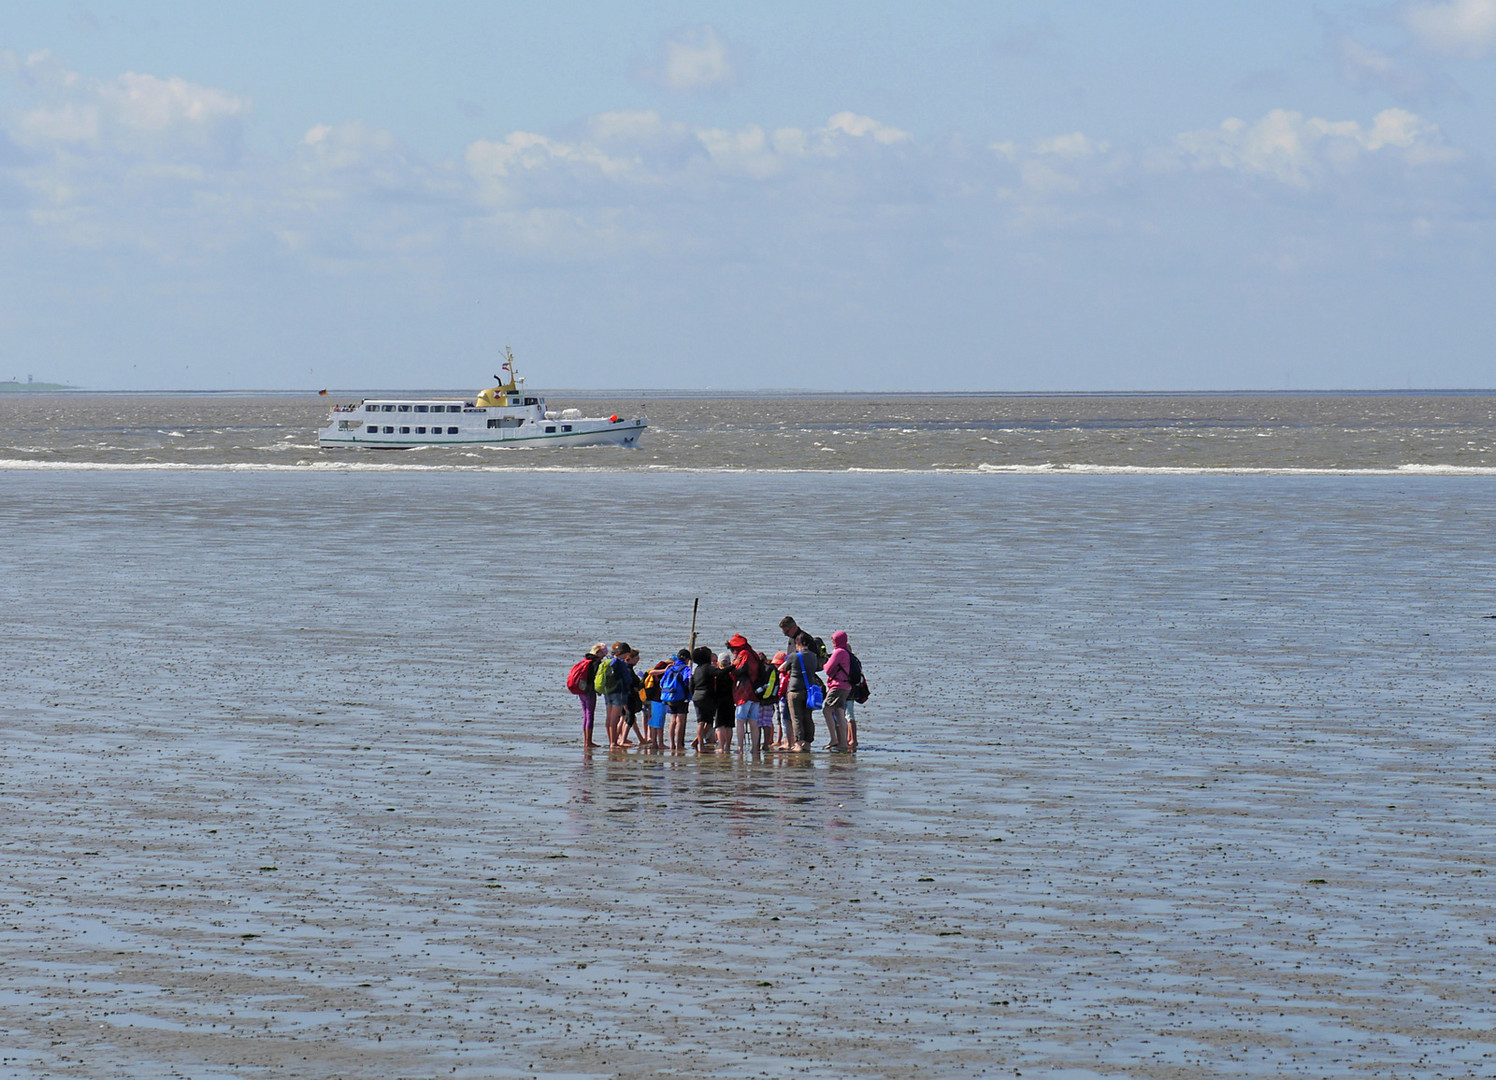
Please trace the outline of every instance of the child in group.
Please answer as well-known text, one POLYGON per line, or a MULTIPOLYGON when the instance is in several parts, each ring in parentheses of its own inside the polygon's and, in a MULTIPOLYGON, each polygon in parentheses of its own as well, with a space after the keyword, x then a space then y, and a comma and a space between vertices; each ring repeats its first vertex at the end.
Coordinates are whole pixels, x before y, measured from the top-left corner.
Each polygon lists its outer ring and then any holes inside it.
POLYGON ((668 736, 671 750, 684 751, 687 717, 691 701, 691 654, 687 649, 681 648, 660 679, 661 700, 666 704, 669 721, 668 736))
POLYGON ((780 651, 775 654, 771 661, 776 677, 775 693, 771 701, 774 730, 774 749, 789 750, 791 728, 786 694, 787 682, 781 671, 787 657, 786 652, 780 651))
POLYGON ((593 741, 594 716, 597 697, 595 682, 597 667, 606 655, 607 646, 600 642, 595 644, 569 672, 567 684, 569 690, 579 697, 583 715, 582 731, 584 748, 595 748, 599 745, 593 741))
POLYGON ((736 705, 734 699, 734 679, 728 654, 714 655, 715 667, 717 714, 715 724, 716 750, 720 753, 730 753, 734 728, 736 724, 736 705))
POLYGON ((777 696, 779 678, 778 672, 770 665, 765 653, 759 652, 760 673, 766 673, 767 679, 755 693, 755 702, 757 710, 757 723, 755 727, 753 749, 756 753, 769 748, 771 744, 774 725, 774 709, 772 703, 777 696))
POLYGON ((661 660, 646 673, 643 680, 643 691, 649 712, 647 719, 648 737, 647 748, 654 751, 663 751, 664 730, 667 712, 667 705, 662 696, 661 679, 671 663, 667 660, 661 660))
MULTIPOLYGON (((645 746, 648 741, 640 728, 639 718, 645 707, 647 701, 643 695, 643 681, 637 671, 637 665, 641 655, 638 649, 630 649, 624 657, 630 681, 630 686, 626 703, 627 717, 627 726, 636 736, 641 747, 645 746)), ((623 734, 623 745, 630 745, 627 741, 627 730, 623 734)))

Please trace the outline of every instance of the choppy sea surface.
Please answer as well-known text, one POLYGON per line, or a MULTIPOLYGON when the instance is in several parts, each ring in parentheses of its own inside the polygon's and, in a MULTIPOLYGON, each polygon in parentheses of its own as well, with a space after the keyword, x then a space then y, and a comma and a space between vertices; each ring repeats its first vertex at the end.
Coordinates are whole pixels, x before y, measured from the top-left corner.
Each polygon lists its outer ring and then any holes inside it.
POLYGON ((313 445, 326 403, 282 397, 53 395, 0 404, 0 1077, 920 1077, 1483 1077, 1496 1073, 1496 755, 1496 503, 1490 398, 1481 395, 1233 398, 650 399, 651 438, 640 451, 332 454, 313 445), (630 640, 650 661, 681 645, 697 597, 703 641, 718 646, 735 630, 770 648, 786 612, 819 634, 847 628, 873 685, 855 755, 664 755, 584 750, 565 670, 592 640, 630 640))
POLYGON ((583 397, 551 395, 552 408, 579 407, 587 415, 647 415, 651 425, 639 449, 621 455, 613 448, 489 448, 367 452, 318 449, 315 430, 327 421, 329 401, 357 401, 366 394, 308 395, 199 394, 162 396, 79 393, 0 395, 0 468, 97 465, 170 467, 277 466, 324 468, 504 468, 967 471, 1155 471, 1232 470, 1433 471, 1496 470, 1496 393, 1385 393, 1381 394, 936 396, 774 395, 684 396, 634 392, 583 397))

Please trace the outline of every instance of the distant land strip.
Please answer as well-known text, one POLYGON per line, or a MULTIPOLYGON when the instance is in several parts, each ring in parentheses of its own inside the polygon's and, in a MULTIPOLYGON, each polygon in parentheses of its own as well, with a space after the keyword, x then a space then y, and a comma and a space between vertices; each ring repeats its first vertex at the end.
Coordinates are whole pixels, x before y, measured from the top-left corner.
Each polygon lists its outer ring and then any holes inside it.
POLYGON ((72 390, 77 388, 71 385, 45 382, 34 382, 30 381, 23 383, 16 380, 0 381, 0 393, 52 391, 72 390))

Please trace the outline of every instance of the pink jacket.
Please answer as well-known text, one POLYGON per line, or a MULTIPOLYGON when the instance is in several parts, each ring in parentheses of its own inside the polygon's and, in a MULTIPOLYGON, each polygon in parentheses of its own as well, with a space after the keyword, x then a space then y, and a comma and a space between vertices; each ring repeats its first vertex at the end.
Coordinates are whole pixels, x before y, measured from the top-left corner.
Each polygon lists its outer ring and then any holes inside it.
POLYGON ((829 690, 840 688, 851 689, 851 660, 848 645, 848 634, 844 631, 837 631, 832 635, 833 649, 823 669, 829 690))

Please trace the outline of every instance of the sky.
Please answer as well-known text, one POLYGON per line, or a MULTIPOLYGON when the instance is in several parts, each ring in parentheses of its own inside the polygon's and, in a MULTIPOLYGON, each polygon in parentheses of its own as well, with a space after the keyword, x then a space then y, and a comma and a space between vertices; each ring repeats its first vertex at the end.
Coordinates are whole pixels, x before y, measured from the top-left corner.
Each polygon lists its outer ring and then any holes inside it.
POLYGON ((1496 320, 1496 0, 903 2, 729 3, 279 2, 247 4, 0 0, 0 379, 33 377, 97 390, 478 388, 510 345, 532 387, 890 391, 1195 391, 1491 387, 1496 320))

